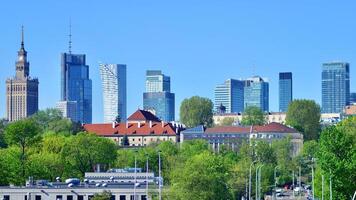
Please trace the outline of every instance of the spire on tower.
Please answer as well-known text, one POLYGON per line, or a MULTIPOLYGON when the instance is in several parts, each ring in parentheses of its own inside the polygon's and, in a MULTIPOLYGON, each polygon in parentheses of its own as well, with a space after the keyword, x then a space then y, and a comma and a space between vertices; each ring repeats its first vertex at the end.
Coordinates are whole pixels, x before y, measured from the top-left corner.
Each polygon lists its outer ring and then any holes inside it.
POLYGON ((21 49, 24 49, 24 27, 22 24, 21 29, 21 49))
POLYGON ((72 38, 71 29, 71 21, 70 19, 69 26, 69 36, 68 34, 69 38, 69 54, 71 54, 72 43, 71 36, 72 38))

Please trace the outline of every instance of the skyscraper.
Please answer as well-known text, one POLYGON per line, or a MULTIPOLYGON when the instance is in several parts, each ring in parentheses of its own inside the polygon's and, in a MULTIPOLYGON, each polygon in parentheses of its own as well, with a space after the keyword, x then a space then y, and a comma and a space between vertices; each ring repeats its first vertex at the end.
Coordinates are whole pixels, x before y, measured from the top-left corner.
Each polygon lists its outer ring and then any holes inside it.
POLYGON ((222 84, 217 85, 215 88, 214 93, 215 97, 214 104, 215 110, 218 112, 221 105, 223 105, 226 109, 226 113, 234 113, 243 112, 244 110, 244 81, 232 79, 228 79, 222 84))
POLYGON ((350 80, 349 67, 349 63, 341 62, 332 62, 328 63, 324 63, 322 66, 322 113, 342 113, 344 106, 349 105, 350 95, 350 80))
POLYGON ((258 76, 253 76, 255 77, 250 78, 245 81, 244 94, 244 107, 245 109, 250 106, 254 106, 259 107, 262 111, 267 112, 269 111, 269 83, 260 77, 258 76))
POLYGON ((8 121, 16 121, 27 117, 37 112, 38 110, 38 79, 30 77, 30 72, 29 63, 27 60, 27 52, 24 47, 24 31, 22 26, 22 37, 20 50, 18 52, 18 58, 16 62, 16 73, 15 77, 10 78, 6 80, 7 116, 8 121))
POLYGON ((77 104, 77 113, 78 121, 82 123, 92 123, 92 82, 89 78, 89 67, 86 63, 85 54, 73 54, 70 52, 68 53, 62 53, 61 58, 61 101, 75 101, 77 104))
POLYGON ((79 121, 77 113, 77 102, 75 101, 61 101, 57 102, 56 108, 61 111, 63 117, 72 120, 73 122, 77 122, 79 121))
POLYGON ((170 77, 165 75, 159 70, 148 70, 146 73, 146 91, 143 95, 143 104, 144 110, 148 110, 152 112, 159 118, 164 121, 174 121, 175 115, 175 94, 170 92, 170 77))
POLYGON ((122 121, 126 121, 127 114, 126 111, 126 65, 116 64, 100 64, 100 71, 102 83, 103 95, 104 117, 104 123, 110 123, 114 121, 118 115, 122 121))
POLYGON ((350 104, 356 104, 356 92, 351 92, 350 95, 350 104))
POLYGON ((282 112, 286 112, 288 108, 289 103, 291 102, 293 98, 292 87, 292 73, 290 72, 283 72, 279 73, 279 111, 282 112))

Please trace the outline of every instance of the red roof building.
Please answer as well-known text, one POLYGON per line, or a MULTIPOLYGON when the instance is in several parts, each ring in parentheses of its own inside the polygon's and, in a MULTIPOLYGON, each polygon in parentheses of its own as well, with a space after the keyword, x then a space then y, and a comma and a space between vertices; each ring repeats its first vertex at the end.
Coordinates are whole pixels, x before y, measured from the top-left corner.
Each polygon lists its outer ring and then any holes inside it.
POLYGON ((178 142, 179 133, 184 128, 180 125, 179 125, 161 121, 154 115, 150 112, 141 110, 138 110, 129 117, 127 122, 116 123, 108 124, 84 124, 83 127, 85 131, 101 136, 109 138, 121 145, 123 140, 126 135, 128 139, 129 146, 143 146, 147 145, 152 142, 167 141, 178 142))

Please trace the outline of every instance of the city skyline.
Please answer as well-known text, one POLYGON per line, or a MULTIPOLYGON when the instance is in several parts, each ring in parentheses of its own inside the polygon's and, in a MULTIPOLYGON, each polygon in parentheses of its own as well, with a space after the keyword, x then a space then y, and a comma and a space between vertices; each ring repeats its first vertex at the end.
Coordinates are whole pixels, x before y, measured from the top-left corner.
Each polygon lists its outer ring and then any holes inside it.
MULTIPOLYGON (((271 14, 276 4, 232 3, 227 4, 207 2, 203 5, 203 10, 197 10, 201 5, 196 3, 187 8, 185 15, 176 11, 189 3, 183 3, 173 10, 165 2, 154 3, 150 10, 144 7, 148 5, 114 3, 128 10, 120 14, 119 18, 128 19, 122 21, 108 20, 113 13, 108 12, 103 16, 90 12, 81 16, 76 13, 74 7, 80 3, 75 2, 72 8, 66 8, 68 12, 54 17, 50 14, 47 20, 41 20, 44 15, 65 9, 65 2, 56 4, 59 9, 55 10, 45 2, 34 10, 46 7, 43 13, 34 13, 29 20, 30 9, 26 9, 30 4, 25 2, 23 8, 14 3, 6 3, 8 9, 0 14, 3 18, 18 10, 18 18, 1 22, 2 27, 7 27, 3 34, 0 64, 2 68, 0 90, 0 104, 5 105, 5 79, 13 74, 13 62, 15 58, 17 34, 20 26, 24 24, 27 30, 26 37, 27 50, 31 53, 31 73, 41 80, 40 95, 40 109, 54 107, 59 98, 59 53, 67 50, 68 16, 72 17, 73 31, 73 53, 86 53, 93 83, 93 95, 101 94, 100 77, 97 63, 102 60, 112 63, 126 63, 128 70, 128 107, 128 114, 143 105, 140 96, 144 90, 145 70, 151 68, 158 68, 170 74, 173 84, 172 91, 176 92, 176 117, 178 114, 180 103, 183 99, 195 95, 205 96, 213 100, 215 85, 229 78, 249 77, 257 74, 270 79, 270 111, 278 111, 278 72, 290 70, 293 74, 293 95, 295 99, 305 98, 314 100, 321 105, 321 63, 337 60, 350 63, 351 93, 356 91, 354 82, 355 72, 353 68, 356 58, 353 54, 356 50, 353 44, 355 32, 352 11, 356 5, 351 3, 346 5, 315 2, 305 5, 294 3, 283 3, 284 10, 278 14, 271 14), (248 6, 265 7, 272 10, 262 12, 251 18, 239 17, 253 15, 253 9, 240 10, 248 6), (331 26, 344 26, 342 32, 329 29, 321 34, 311 32, 318 29, 322 30, 331 26), (298 12, 291 12, 291 6, 304 13, 305 17, 312 16, 308 21, 296 19, 298 12), (333 17, 323 14, 325 10, 335 10, 341 10, 333 17), (183 32, 175 32, 185 25, 191 31, 183 32), (114 31, 100 33, 96 30, 113 28, 114 31), (263 22, 265 17, 265 24, 253 25, 254 21, 263 22), (91 26, 91 19, 98 23, 96 27, 91 26), (146 24, 138 21, 146 16, 146 24), (215 10, 216 15, 208 17, 208 14, 215 10), (319 16, 315 16, 314 9, 318 9, 319 16), (45 32, 39 32, 43 27, 47 27, 45 32), (223 22, 235 26, 223 26, 223 22), (285 19, 280 19, 279 15, 285 15, 285 19), (342 37, 334 37, 337 32, 342 37), (193 21, 186 20, 188 15, 193 21), (236 7, 242 12, 235 12, 236 7), (218 15, 225 11, 226 15, 218 15), (249 39, 248 43, 241 41, 249 39), (205 18, 199 17, 200 13, 205 18), (135 26, 129 26, 134 22, 135 26), (321 5, 323 9, 317 8, 321 5)), ((103 122, 102 97, 98 95, 93 100, 93 116, 93 122, 103 122)), ((90 11, 110 9, 110 7, 93 3, 88 3, 83 6, 90 11)), ((5 117, 5 106, 0 107, 0 117, 5 117)))

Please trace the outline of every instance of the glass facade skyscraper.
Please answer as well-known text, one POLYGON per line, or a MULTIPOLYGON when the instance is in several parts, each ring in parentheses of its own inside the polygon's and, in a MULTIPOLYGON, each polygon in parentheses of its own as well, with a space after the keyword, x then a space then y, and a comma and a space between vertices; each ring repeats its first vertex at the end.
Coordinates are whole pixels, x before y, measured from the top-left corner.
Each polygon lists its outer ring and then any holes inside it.
POLYGON ((288 108, 289 103, 291 102, 293 98, 292 87, 292 73, 290 72, 283 72, 279 73, 279 111, 282 112, 286 112, 288 108))
POLYGON ((104 123, 110 123, 115 121, 116 117, 120 115, 121 121, 126 121, 127 116, 126 109, 126 65, 116 64, 100 64, 100 71, 102 83, 103 96, 104 118, 104 123))
POLYGON ((234 113, 243 112, 244 110, 244 81, 232 79, 228 79, 222 84, 217 85, 215 88, 214 93, 215 97, 214 104, 215 110, 218 112, 221 105, 225 106, 227 114, 228 113, 234 113))
POLYGON ((164 121, 174 121, 175 117, 175 97, 174 93, 171 93, 170 88, 170 77, 165 75, 159 70, 148 70, 146 73, 146 91, 143 95, 143 105, 144 109, 152 112, 159 118, 164 121))
POLYGON ((77 104, 77 109, 76 109, 78 121, 82 123, 92 123, 92 82, 89 78, 89 67, 86 63, 86 58, 84 54, 79 54, 63 53, 61 56, 61 101, 75 101, 77 104))
POLYGON ((349 105, 350 95, 350 81, 349 64, 344 62, 333 62, 329 63, 324 63, 322 66, 322 113, 342 113, 344 106, 349 105))
POLYGON ((258 76, 253 76, 255 77, 250 78, 245 81, 244 94, 244 107, 245 109, 250 106, 254 106, 259 107, 262 111, 267 112, 269 111, 269 83, 258 76))
POLYGON ((356 92, 352 92, 351 94, 350 92, 350 104, 356 104, 356 92))

